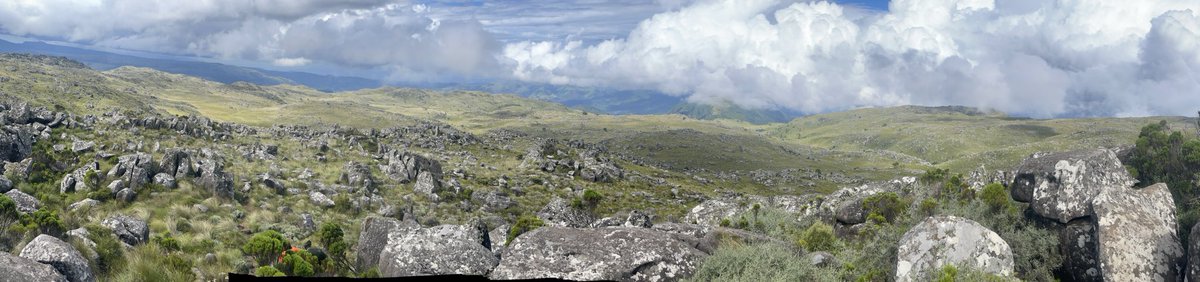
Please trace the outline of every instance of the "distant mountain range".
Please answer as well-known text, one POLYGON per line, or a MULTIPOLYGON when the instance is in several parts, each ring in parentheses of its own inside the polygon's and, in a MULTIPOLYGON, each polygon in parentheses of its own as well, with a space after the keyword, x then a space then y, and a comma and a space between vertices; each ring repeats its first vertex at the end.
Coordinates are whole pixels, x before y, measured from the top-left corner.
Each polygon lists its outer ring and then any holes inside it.
MULTIPOLYGON (((599 113, 616 114, 659 114, 674 113, 700 119, 733 119, 756 123, 784 122, 801 115, 794 113, 772 110, 749 110, 730 105, 713 106, 689 103, 680 98, 649 90, 628 90, 502 81, 485 83, 402 83, 391 85, 445 90, 462 90, 512 94, 525 97, 558 103, 571 107, 599 113)), ((290 72, 180 59, 154 58, 114 53, 33 41, 18 43, 0 40, 0 52, 39 54, 66 57, 83 63, 94 69, 103 71, 125 66, 145 67, 167 72, 192 76, 223 83, 246 82, 263 85, 293 84, 302 85, 324 92, 351 91, 389 86, 378 80, 357 77, 322 75, 304 72, 290 72)))

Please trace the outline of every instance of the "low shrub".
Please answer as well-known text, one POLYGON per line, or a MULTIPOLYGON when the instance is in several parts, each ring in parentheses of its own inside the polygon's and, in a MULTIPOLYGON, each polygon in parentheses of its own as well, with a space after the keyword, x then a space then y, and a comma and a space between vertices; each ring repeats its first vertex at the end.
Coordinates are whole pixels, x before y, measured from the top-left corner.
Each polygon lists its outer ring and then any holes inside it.
POLYGON ((508 232, 506 240, 508 244, 511 244, 515 238, 524 233, 530 231, 534 230, 545 225, 543 221, 539 217, 533 216, 525 215, 527 216, 521 216, 513 225, 508 232))
POLYGON ((831 226, 821 222, 815 222, 801 233, 796 244, 811 252, 820 251, 835 251, 838 244, 838 239, 835 235, 831 226))

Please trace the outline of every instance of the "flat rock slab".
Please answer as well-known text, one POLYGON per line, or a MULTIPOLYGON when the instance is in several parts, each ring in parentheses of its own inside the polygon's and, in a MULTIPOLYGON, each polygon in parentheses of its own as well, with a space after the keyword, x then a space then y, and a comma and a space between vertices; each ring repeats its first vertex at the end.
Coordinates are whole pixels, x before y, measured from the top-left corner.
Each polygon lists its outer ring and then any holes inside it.
POLYGON ((511 244, 499 264, 492 272, 490 278, 504 280, 550 278, 586 281, 606 280, 617 281, 674 281, 690 277, 706 254, 674 236, 682 236, 646 228, 626 227, 617 227, 593 229, 582 229, 559 227, 543 227, 519 236, 511 244))
POLYGON ((1177 281, 1181 279, 1184 251, 1176 232, 1175 206, 1167 185, 1159 183, 1142 189, 1123 188, 1119 189, 1107 189, 1097 196, 1092 204, 1095 215, 1094 219, 1097 229, 1099 259, 1102 276, 1109 281, 1177 281))
POLYGON ((38 262, 30 259, 14 256, 4 252, 0 252, 0 282, 35 281, 60 282, 69 281, 49 265, 38 262))
POLYGON ((1011 276, 1014 272, 1014 262, 1012 252, 1008 244, 999 235, 976 222, 956 216, 934 216, 926 219, 912 228, 902 236, 897 252, 896 281, 924 281, 940 270, 944 264, 952 264, 1002 276, 1011 276))

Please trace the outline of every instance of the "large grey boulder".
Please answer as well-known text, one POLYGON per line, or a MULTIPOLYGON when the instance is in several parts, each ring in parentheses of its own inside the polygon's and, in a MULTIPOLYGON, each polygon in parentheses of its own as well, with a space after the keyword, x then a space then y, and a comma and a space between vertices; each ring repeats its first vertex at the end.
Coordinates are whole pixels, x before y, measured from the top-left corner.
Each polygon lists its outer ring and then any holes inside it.
POLYGON ((6 252, 0 252, 0 282, 42 281, 53 282, 67 282, 67 279, 55 270, 52 266, 29 259, 11 255, 6 252))
POLYGON ((188 150, 181 148, 169 148, 164 151, 163 157, 159 160, 159 167, 162 173, 168 174, 172 176, 176 179, 180 179, 186 177, 193 176, 194 172, 191 157, 192 153, 188 150))
POLYGON ((1187 250, 1188 251, 1187 258, 1187 270, 1186 277, 1188 281, 1200 281, 1200 223, 1192 226, 1188 239, 1189 244, 1187 250))
POLYGON ((388 244, 388 234, 393 233, 404 233, 421 228, 416 222, 398 220, 393 218, 375 217, 368 217, 361 226, 358 242, 354 251, 356 259, 356 264, 359 269, 367 269, 378 265, 380 254, 388 244))
POLYGON ((619 227, 592 229, 580 229, 560 227, 544 227, 523 234, 511 242, 500 263, 490 274, 490 278, 500 280, 550 278, 589 281, 602 280, 623 281, 674 281, 690 277, 706 254, 681 240, 676 235, 647 228, 619 227))
POLYGON ((34 212, 40 208, 40 202, 36 198, 21 191, 16 189, 12 189, 4 193, 6 195, 14 202, 19 213, 25 214, 34 212))
POLYGON ((122 241, 127 244, 135 246, 147 242, 149 235, 149 230, 146 221, 126 215, 115 215, 107 218, 100 224, 112 230, 115 236, 122 241))
POLYGON ((1097 245, 1098 241, 1095 232, 1095 226, 1090 219, 1078 219, 1070 222, 1059 233, 1060 250, 1064 257, 1063 271, 1071 281, 1103 281, 1100 271, 1100 263, 1098 257, 1097 245))
POLYGON ((24 160, 32 154, 32 148, 40 133, 31 126, 4 126, 0 131, 0 160, 12 162, 18 162, 24 160))
POLYGON ((903 235, 897 249, 896 281, 904 282, 911 281, 924 281, 940 270, 943 265, 951 264, 1001 276, 1011 276, 1014 272, 1013 254, 1008 244, 997 234, 974 221, 954 216, 934 216, 926 219, 915 226, 903 235))
POLYGON ((388 244, 379 255, 379 271, 382 276, 392 277, 457 274, 470 275, 487 275, 499 261, 487 245, 487 234, 487 230, 480 230, 472 226, 443 225, 431 228, 412 230, 408 232, 391 232, 388 236, 388 244))
POLYGON ((309 195, 310 201, 314 204, 321 207, 330 207, 335 205, 335 202, 323 193, 316 191, 312 191, 309 195))
POLYGON ((1112 151, 1104 149, 1093 149, 1047 154, 1035 154, 1028 158, 1018 167, 1012 190, 1014 199, 1031 203, 1031 207, 1038 215, 1064 223, 1089 215, 1093 197, 1105 189, 1128 187, 1136 183, 1112 151))
POLYGON ((1095 198, 1092 204, 1098 240, 1098 254, 1102 276, 1109 281, 1176 281, 1182 278, 1182 262, 1184 251, 1176 232, 1175 206, 1167 185, 1160 183, 1142 189, 1122 188, 1104 189, 1095 198))
POLYGON ((96 278, 89 267, 88 262, 80 252, 67 243, 52 236, 41 234, 23 248, 20 253, 20 257, 50 265, 70 281, 75 282, 85 282, 96 281, 96 278))
POLYGON ((589 227, 596 219, 592 213, 574 207, 567 201, 561 198, 555 198, 536 214, 540 219, 544 221, 546 225, 578 228, 589 227))
POLYGON ((90 188, 86 180, 86 175, 90 172, 100 173, 100 167, 98 162, 93 162, 77 169, 70 173, 66 174, 60 182, 60 193, 77 192, 75 191, 84 192, 90 190, 90 188))

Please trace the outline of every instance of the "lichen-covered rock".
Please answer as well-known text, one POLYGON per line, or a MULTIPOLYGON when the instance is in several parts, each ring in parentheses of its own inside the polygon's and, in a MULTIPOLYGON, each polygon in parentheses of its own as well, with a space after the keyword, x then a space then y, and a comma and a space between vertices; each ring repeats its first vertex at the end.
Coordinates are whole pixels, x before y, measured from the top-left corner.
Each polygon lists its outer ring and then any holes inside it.
POLYGON ((64 282, 69 281, 56 270, 52 266, 29 259, 11 255, 6 252, 0 252, 0 281, 8 282, 29 281, 64 282))
POLYGON ((487 230, 480 230, 472 226, 444 225, 432 228, 413 230, 409 232, 390 232, 387 245, 379 256, 379 271, 382 276, 393 277, 455 274, 472 275, 487 275, 499 261, 485 243, 479 240, 487 240, 487 230))
POLYGON ((87 282, 96 281, 96 278, 89 267, 88 262, 81 253, 69 244, 49 235, 42 234, 38 236, 21 250, 20 257, 50 265, 65 277, 68 281, 75 282, 87 282))
POLYGON ((82 209, 90 208, 96 206, 100 202, 93 199, 87 198, 71 204, 67 207, 69 211, 76 211, 82 209))
POLYGON ((962 267, 967 267, 987 273, 1003 276, 1011 276, 1014 272, 1013 254, 1008 244, 997 234, 974 221, 954 216, 934 216, 926 219, 915 226, 903 235, 897 249, 896 281, 924 281, 940 270, 943 265, 952 264, 962 267))
POLYGON ((1089 219, 1080 219, 1069 222, 1060 232, 1060 250, 1064 257, 1063 271, 1071 281, 1104 281, 1101 276, 1097 250, 1097 239, 1093 222, 1089 219))
POLYGON ((1128 187, 1136 183, 1112 151, 1104 149, 1093 149, 1047 154, 1035 154, 1028 158, 1019 166, 1011 189, 1016 200, 1030 202, 1033 210, 1043 217, 1056 220, 1061 223, 1066 223, 1074 219, 1084 217, 1090 214, 1090 205, 1095 195, 1100 193, 1102 189, 1128 187))
POLYGON ((159 160, 159 167, 162 173, 165 173, 170 175, 177 179, 194 175, 191 157, 192 153, 188 150, 181 148, 169 148, 164 151, 163 157, 159 160))
POLYGON ((92 150, 95 146, 95 141, 73 141, 71 148, 72 151, 77 153, 82 152, 86 152, 92 150))
POLYGON ((0 160, 12 162, 18 162, 24 160, 32 154, 33 145, 40 134, 30 126, 4 126, 0 132, 0 160))
POLYGON ((393 218, 375 217, 368 217, 361 227, 359 238, 354 251, 358 269, 366 269, 377 266, 379 261, 379 256, 388 243, 388 234, 396 232, 408 232, 421 227, 415 222, 398 220, 393 218))
POLYGON ((413 186, 414 191, 424 195, 434 201, 438 201, 439 197, 438 193, 442 192, 441 186, 439 181, 433 178, 431 173, 423 171, 419 173, 413 186))
POLYGON ((149 154, 140 153, 118 157, 118 162, 108 173, 108 179, 123 179, 128 188, 138 189, 143 185, 152 181, 152 177, 157 173, 158 167, 149 154))
POLYGON ((421 155, 412 153, 403 153, 396 151, 392 151, 385 154, 386 164, 380 167, 384 174, 393 180, 405 183, 415 180, 420 172, 429 172, 433 178, 440 179, 443 175, 441 164, 437 161, 421 155))
POLYGON ((124 188, 116 193, 115 199, 128 203, 132 202, 137 198, 137 193, 133 189, 129 188, 124 188))
POLYGON ((1189 236, 1187 251, 1188 251, 1187 260, 1188 264, 1186 268, 1187 270, 1186 277, 1188 281, 1200 281, 1200 223, 1192 226, 1189 236))
POLYGON ((16 189, 12 189, 4 193, 6 195, 15 203, 18 212, 24 214, 31 213, 37 210, 40 206, 40 202, 36 198, 21 191, 16 189))
POLYGON ((579 228, 589 227, 595 220, 595 216, 591 213, 574 207, 567 201, 561 198, 555 198, 536 214, 546 225, 579 228))
POLYGON ((196 181, 202 187, 220 197, 231 199, 234 198, 234 188, 233 177, 225 171, 225 162, 223 156, 216 152, 209 149, 202 149, 200 158, 192 158, 197 162, 192 165, 198 175, 196 181))
POLYGON ((1095 198, 1092 204, 1098 242, 1098 253, 1101 274, 1106 281, 1176 281, 1181 279, 1184 251, 1176 232, 1175 205, 1167 186, 1160 183, 1142 189, 1122 188, 1103 189, 1095 198))
POLYGON ((309 193, 310 201, 314 204, 321 207, 327 207, 334 206, 335 202, 329 198, 329 197, 322 193, 317 191, 313 191, 309 193))
POLYGON ((369 190, 374 189, 375 183, 369 167, 361 163, 350 161, 344 166, 340 178, 341 184, 369 190))
POLYGON ((6 176, 0 175, 0 193, 4 193, 7 192, 13 188, 13 184, 11 180, 9 180, 6 176))
POLYGON ((175 177, 170 174, 166 173, 157 173, 153 178, 153 184, 159 185, 163 187, 172 189, 177 188, 177 183, 175 177))
POLYGON ((559 227, 544 227, 523 234, 511 242, 500 263, 491 273, 490 279, 526 279, 549 278, 589 281, 601 280, 622 281, 674 281, 690 277, 706 254, 679 239, 675 235, 647 228, 618 227, 595 229, 579 229, 559 227))
POLYGON ((102 225, 111 229, 115 236, 123 242, 130 245, 135 246, 147 242, 149 238, 149 230, 146 221, 126 215, 113 215, 102 221, 102 225))
POLYGON ((638 210, 634 210, 629 213, 623 225, 629 227, 634 227, 649 228, 653 226, 652 218, 647 214, 638 210))
POLYGON ((516 202, 507 195, 503 193, 495 191, 488 191, 486 192, 478 191, 472 194, 472 200, 480 204, 480 206, 483 211, 493 213, 502 211, 516 205, 516 202))
POLYGON ((598 150, 592 149, 579 152, 579 160, 576 164, 576 169, 581 177, 586 180, 594 182, 612 182, 616 180, 624 178, 624 171, 610 159, 602 156, 598 150))

